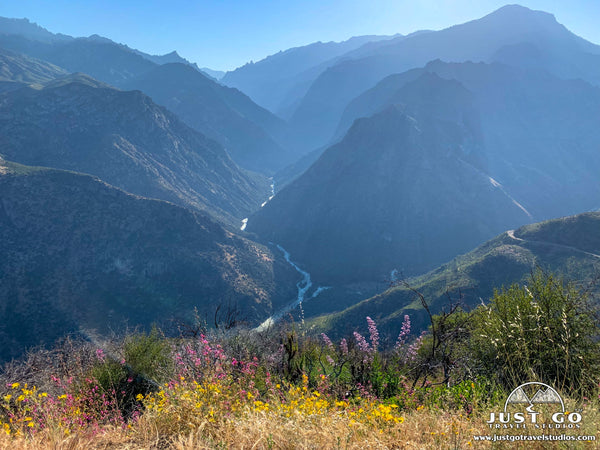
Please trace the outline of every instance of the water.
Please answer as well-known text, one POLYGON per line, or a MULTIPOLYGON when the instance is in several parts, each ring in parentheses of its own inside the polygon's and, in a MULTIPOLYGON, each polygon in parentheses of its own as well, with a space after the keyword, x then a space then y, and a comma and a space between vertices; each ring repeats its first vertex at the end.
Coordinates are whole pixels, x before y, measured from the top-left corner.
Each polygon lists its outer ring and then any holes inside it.
MULTIPOLYGON (((277 247, 283 254, 286 260, 296 271, 302 275, 302 279, 296 284, 298 291, 297 298, 286 306, 263 322, 260 326, 255 329, 257 331, 263 331, 271 326, 285 315, 300 305, 305 299, 306 294, 313 285, 310 274, 299 267, 291 259, 290 253, 278 244, 277 247)), ((330 287, 318 287, 310 298, 312 299, 316 298, 319 294, 325 290, 330 289, 330 287)))

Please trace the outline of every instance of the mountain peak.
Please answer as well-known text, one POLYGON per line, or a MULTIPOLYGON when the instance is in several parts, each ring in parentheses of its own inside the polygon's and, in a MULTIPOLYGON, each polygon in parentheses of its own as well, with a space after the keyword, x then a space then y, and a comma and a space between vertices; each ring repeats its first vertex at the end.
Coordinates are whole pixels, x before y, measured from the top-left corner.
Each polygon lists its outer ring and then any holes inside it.
POLYGON ((530 19, 543 20, 548 22, 557 23, 555 16, 553 14, 539 10, 535 10, 516 4, 508 4, 483 17, 481 20, 497 19, 502 20, 519 20, 530 19))

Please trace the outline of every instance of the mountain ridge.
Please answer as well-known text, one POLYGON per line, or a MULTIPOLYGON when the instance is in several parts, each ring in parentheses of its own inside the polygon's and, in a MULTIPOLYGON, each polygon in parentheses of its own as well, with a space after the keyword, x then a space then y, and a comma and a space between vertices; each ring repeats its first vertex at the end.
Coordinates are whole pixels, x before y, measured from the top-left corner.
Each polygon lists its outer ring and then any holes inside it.
POLYGON ((536 268, 554 273, 576 283, 595 296, 600 288, 594 282, 600 272, 600 212, 590 212, 532 224, 513 230, 509 230, 484 243, 473 250, 421 276, 404 279, 409 287, 401 283, 343 310, 311 318, 308 321, 314 332, 321 331, 330 332, 333 336, 342 335, 361 325, 367 315, 376 320, 381 329, 396 332, 400 328, 405 314, 409 314, 417 334, 429 325, 426 315, 414 293, 413 289, 423 294, 432 311, 436 313, 454 303, 460 303, 467 308, 472 308, 492 297, 495 289, 515 283, 523 283, 536 268))
POLYGON ((257 208, 270 193, 268 178, 240 169, 218 143, 184 125, 178 118, 139 91, 120 91, 105 85, 94 86, 95 80, 88 77, 73 76, 66 79, 66 84, 54 82, 40 89, 25 88, 5 94, 0 99, 0 137, 3 158, 30 165, 47 166, 97 175, 107 182, 136 194, 170 201, 198 209, 209 210, 228 223, 235 224, 257 208))
POLYGON ((420 67, 437 58, 452 62, 475 61, 490 61, 501 48, 518 43, 531 43, 548 53, 553 64, 546 68, 562 78, 581 78, 600 86, 600 46, 591 43, 573 34, 555 20, 552 15, 522 7, 508 7, 498 10, 478 19, 438 31, 418 34, 407 38, 396 39, 377 47, 370 53, 347 54, 345 59, 328 68, 315 80, 290 119, 290 125, 306 152, 325 144, 332 138, 343 110, 351 100, 389 75, 420 67), (315 120, 315 111, 319 111, 319 121, 315 120))
POLYGON ((24 166, 0 159, 0 268, 0 311, 7 320, 0 326, 0 361, 15 357, 31 345, 48 344, 70 332, 95 332, 103 334, 130 326, 149 327, 153 322, 167 325, 170 318, 194 322, 194 307, 200 316, 212 317, 217 306, 233 309, 241 320, 258 323, 293 296, 296 274, 282 258, 264 247, 228 232, 208 215, 159 200, 148 199, 127 193, 89 175, 41 167, 24 166))
POLYGON ((383 279, 394 268, 409 270, 412 275, 432 268, 434 259, 441 263, 494 235, 511 223, 515 225, 529 222, 532 218, 485 171, 485 162, 480 156, 483 148, 477 123, 477 112, 471 108, 471 94, 458 83, 434 77, 426 77, 406 91, 430 93, 431 99, 405 106, 393 105, 371 117, 357 120, 340 142, 328 148, 306 172, 288 185, 249 219, 247 229, 265 240, 280 244, 322 284, 383 279), (435 100, 450 100, 446 110, 439 109, 435 100), (445 223, 441 230, 435 223, 445 223))

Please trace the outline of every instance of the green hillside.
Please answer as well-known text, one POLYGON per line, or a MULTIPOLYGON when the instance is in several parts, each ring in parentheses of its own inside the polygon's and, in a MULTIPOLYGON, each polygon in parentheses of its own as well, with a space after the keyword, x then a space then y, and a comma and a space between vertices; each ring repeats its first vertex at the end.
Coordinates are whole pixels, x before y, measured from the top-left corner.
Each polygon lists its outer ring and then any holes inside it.
MULTIPOLYGON (((591 212, 529 225, 502 234, 475 249, 424 275, 406 280, 411 287, 424 295, 433 311, 438 311, 454 302, 460 301, 470 307, 486 301, 492 296, 494 289, 525 280, 536 266, 562 275, 587 287, 600 268, 600 212, 591 212)), ((404 314, 410 314, 415 330, 427 328, 428 321, 415 293, 405 286, 397 285, 382 293, 359 303, 342 311, 313 318, 310 322, 315 331, 325 331, 334 336, 343 335, 361 326, 366 315, 374 318, 383 330, 392 335, 400 330, 404 314)))

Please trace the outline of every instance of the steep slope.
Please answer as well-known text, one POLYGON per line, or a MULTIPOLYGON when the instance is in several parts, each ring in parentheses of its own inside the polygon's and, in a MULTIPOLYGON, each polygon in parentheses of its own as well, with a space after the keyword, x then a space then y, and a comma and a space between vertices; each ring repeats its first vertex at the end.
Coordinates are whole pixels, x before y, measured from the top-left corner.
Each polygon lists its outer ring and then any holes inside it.
POLYGON ((338 128, 340 137, 357 117, 366 117, 405 98, 407 83, 424 74, 433 73, 446 79, 458 80, 474 94, 474 102, 481 115, 481 127, 485 142, 485 157, 489 173, 513 196, 535 216, 542 219, 568 215, 597 208, 600 204, 600 186, 597 175, 600 168, 600 155, 597 150, 600 140, 600 119, 597 113, 600 109, 600 89, 580 80, 562 80, 543 71, 517 68, 495 63, 446 63, 436 60, 422 68, 387 77, 351 102, 346 109, 338 128))
MULTIPOLYGON (((411 286, 423 294, 434 312, 440 311, 444 307, 448 308, 449 303, 460 301, 469 307, 475 306, 491 297, 495 288, 525 281, 535 267, 561 274, 571 281, 578 281, 584 289, 598 275, 600 268, 600 213, 594 212, 524 226, 515 231, 505 232, 474 250, 453 260, 437 269, 422 276, 406 280, 411 286)), ((340 312, 316 318, 314 322, 317 331, 331 331, 332 335, 342 335, 363 325, 365 315, 374 318, 380 327, 391 335, 397 335, 401 327, 404 314, 410 314, 416 333, 428 326, 428 321, 414 293, 403 286, 397 286, 340 312)), ((600 286, 593 287, 596 293, 600 286)))
POLYGON ((93 36, 88 38, 80 38, 46 42, 33 40, 18 34, 0 34, 0 47, 38 59, 49 62, 70 72, 81 72, 112 85, 117 85, 132 77, 152 69, 156 64, 146 59, 126 46, 115 43, 107 39, 93 36))
POLYGON ((133 51, 146 59, 160 65, 172 63, 179 63, 187 65, 199 70, 196 64, 191 62, 186 59, 182 57, 175 51, 162 55, 152 55, 142 52, 138 50, 133 51))
POLYGON ((156 65, 175 63, 185 64, 205 73, 207 69, 199 69, 197 65, 182 57, 175 51, 162 55, 152 55, 115 42, 107 38, 95 34, 86 38, 76 38, 66 35, 53 33, 27 19, 16 19, 0 17, 0 42, 2 46, 24 54, 34 55, 39 58, 54 62, 68 69, 72 72, 83 72, 109 83, 118 84, 133 76, 137 76, 156 65), (143 62, 138 57, 148 62, 143 62))
POLYGON ((317 42, 305 46, 293 48, 279 52, 255 63, 251 62, 224 75, 221 80, 226 85, 237 88, 244 92, 260 105, 274 112, 278 113, 302 97, 313 80, 335 59, 369 42, 383 40, 391 38, 384 36, 358 36, 342 42, 317 42))
POLYGON ((9 35, 20 35, 32 41, 46 42, 67 41, 72 40, 72 37, 61 34, 55 34, 42 27, 35 23, 30 22, 27 18, 20 19, 0 17, 0 34, 9 35))
POLYGON ((41 83, 49 81, 59 77, 67 76, 67 72, 60 68, 51 64, 8 51, 0 48, 0 81, 7 82, 5 81, 15 82, 15 87, 20 84, 41 83))
POLYGON ((210 211, 223 219, 235 224, 257 208, 269 196, 269 181, 264 177, 241 170, 220 145, 186 126, 171 113, 153 103, 150 98, 138 91, 124 92, 102 85, 86 76, 74 76, 39 89, 26 88, 5 94, 0 99, 0 154, 6 159, 25 164, 53 167, 87 173, 98 176, 107 182, 135 194, 166 200, 198 209, 210 211))
POLYGON ((66 333, 91 331, 102 333, 140 325, 146 327, 155 322, 167 325, 170 318, 192 321, 195 307, 200 316, 212 320, 217 307, 237 309, 239 319, 256 323, 294 295, 295 272, 287 263, 264 247, 229 233, 205 214, 188 210, 166 202, 133 196, 90 176, 50 169, 28 167, 0 161, 0 313, 4 319, 0 325, 0 361, 18 356, 27 346, 52 343, 66 333))
POLYGON ((501 186, 486 174, 477 111, 473 109, 471 94, 455 81, 443 80, 434 75, 425 75, 408 87, 410 103, 392 107, 367 119, 358 120, 340 143, 328 148, 313 166, 279 193, 249 220, 247 229, 256 232, 264 239, 281 245, 322 284, 383 280, 393 268, 409 274, 422 273, 473 247, 504 229, 529 222, 531 218, 523 208, 505 193, 501 186))
POLYGON ((203 67, 199 69, 207 75, 218 81, 222 79, 226 72, 218 70, 214 70, 207 67, 203 67))
MULTIPOLYGON (((294 138, 303 143, 305 151, 309 151, 331 140, 343 110, 352 99, 388 75, 419 67, 436 58, 454 62, 470 61, 491 61, 503 54, 511 53, 510 46, 531 46, 543 53, 552 64, 542 67, 564 78, 581 78, 600 85, 600 47, 584 40, 571 33, 550 14, 539 11, 533 11, 517 5, 510 5, 502 8, 480 19, 435 32, 421 33, 405 38, 396 39, 373 49, 359 49, 346 55, 344 60, 324 71, 313 83, 289 122, 295 131, 294 138)), ((520 58, 525 63, 528 58, 520 58)))
POLYGON ((189 66, 181 64, 165 64, 120 85, 126 89, 138 89, 150 96, 153 100, 174 112, 188 125, 222 144, 238 164, 245 168, 270 174, 290 162, 291 157, 265 130, 280 136, 284 133, 285 124, 282 120, 255 104, 246 96, 237 90, 223 86, 189 66))

